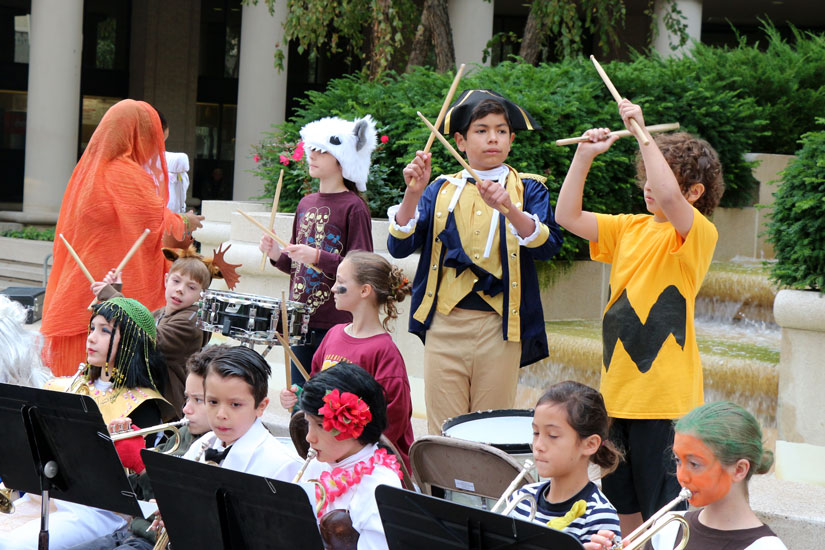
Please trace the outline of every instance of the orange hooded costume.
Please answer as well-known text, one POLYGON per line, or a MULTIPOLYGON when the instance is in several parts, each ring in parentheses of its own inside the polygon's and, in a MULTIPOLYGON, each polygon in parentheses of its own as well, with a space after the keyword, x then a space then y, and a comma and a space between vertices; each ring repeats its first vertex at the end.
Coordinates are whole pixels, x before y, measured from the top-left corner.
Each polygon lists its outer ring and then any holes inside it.
MULTIPOLYGON (((161 124, 155 109, 148 103, 126 99, 116 104, 106 112, 74 170, 64 194, 56 231, 63 234, 96 280, 101 280, 108 271, 118 264, 146 227, 151 231, 122 274, 130 290, 130 295, 151 311, 165 305, 164 280, 167 264, 161 250, 164 231, 183 234, 183 223, 180 216, 167 209, 168 189, 161 124)), ((47 286, 41 331, 45 338, 43 359, 57 377, 74 374, 86 355, 85 346, 89 317, 87 306, 93 297, 89 283, 61 241, 56 239, 52 272, 47 286)))

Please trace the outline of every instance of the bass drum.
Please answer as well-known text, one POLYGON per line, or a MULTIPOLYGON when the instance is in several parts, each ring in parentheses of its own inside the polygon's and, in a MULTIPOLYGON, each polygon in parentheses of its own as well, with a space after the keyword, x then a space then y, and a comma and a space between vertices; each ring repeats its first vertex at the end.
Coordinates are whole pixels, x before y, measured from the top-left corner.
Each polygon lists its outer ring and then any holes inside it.
POLYGON ((532 427, 533 409, 503 409, 472 412, 446 420, 442 427, 442 434, 446 436, 490 445, 510 454, 522 463, 526 460, 532 458, 531 444, 533 431, 532 427))

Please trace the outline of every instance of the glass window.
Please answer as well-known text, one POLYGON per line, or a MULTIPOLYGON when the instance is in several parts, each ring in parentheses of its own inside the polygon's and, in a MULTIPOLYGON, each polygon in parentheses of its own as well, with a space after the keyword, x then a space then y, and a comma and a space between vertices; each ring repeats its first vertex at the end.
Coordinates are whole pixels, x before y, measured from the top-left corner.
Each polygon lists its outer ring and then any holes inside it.
POLYGON ((2 120, 2 127, 0 127, 0 149, 23 151, 25 144, 27 92, 0 90, 0 120, 2 120))
POLYGON ((220 160, 225 160, 234 161, 237 105, 223 105, 222 109, 221 132, 220 155, 220 160))
POLYGON ((196 141, 196 158, 209 159, 218 159, 218 131, 220 119, 220 110, 218 104, 206 103, 198 103, 196 106, 196 125, 195 129, 196 141))
POLYGON ((115 69, 116 38, 117 22, 116 17, 107 17, 97 23, 96 61, 95 66, 99 69, 115 69))
POLYGON ((29 63, 29 43, 30 21, 30 14, 14 16, 14 63, 29 63))
POLYGON ((80 148, 81 152, 85 150, 98 124, 108 109, 123 98, 94 96, 83 96, 82 101, 80 148))

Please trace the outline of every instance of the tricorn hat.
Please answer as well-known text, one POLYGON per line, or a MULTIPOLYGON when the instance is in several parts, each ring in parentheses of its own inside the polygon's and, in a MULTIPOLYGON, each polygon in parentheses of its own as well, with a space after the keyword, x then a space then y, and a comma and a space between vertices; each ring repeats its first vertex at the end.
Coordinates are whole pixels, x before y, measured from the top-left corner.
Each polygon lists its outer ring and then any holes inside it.
POLYGON ((512 131, 523 130, 537 130, 541 129, 540 125, 535 121, 529 113, 513 102, 505 98, 496 92, 485 89, 472 89, 463 91, 456 101, 450 106, 439 129, 444 135, 451 135, 456 132, 463 132, 469 126, 473 111, 481 103, 486 100, 493 100, 502 104, 507 112, 512 131))

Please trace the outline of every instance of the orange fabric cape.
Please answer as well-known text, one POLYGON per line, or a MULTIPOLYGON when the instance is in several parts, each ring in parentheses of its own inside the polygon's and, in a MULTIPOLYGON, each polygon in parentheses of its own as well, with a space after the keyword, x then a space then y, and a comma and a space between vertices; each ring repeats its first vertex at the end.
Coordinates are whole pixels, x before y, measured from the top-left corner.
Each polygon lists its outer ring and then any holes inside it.
MULTIPOLYGON (((155 109, 148 103, 124 99, 110 108, 102 119, 74 170, 63 197, 56 233, 62 234, 77 253, 95 280, 102 280, 106 273, 117 266, 143 231, 148 227, 151 232, 121 274, 127 295, 139 301, 152 311, 164 305, 164 275, 167 270, 167 263, 161 251, 163 231, 172 230, 177 236, 183 233, 183 223, 180 217, 166 208, 168 200, 167 174, 164 156, 164 142, 160 121, 155 109)), ((58 236, 53 247, 53 266, 47 286, 41 331, 45 337, 43 359, 57 377, 74 374, 80 361, 85 360, 85 340, 90 319, 87 307, 93 298, 89 282, 58 236)))

